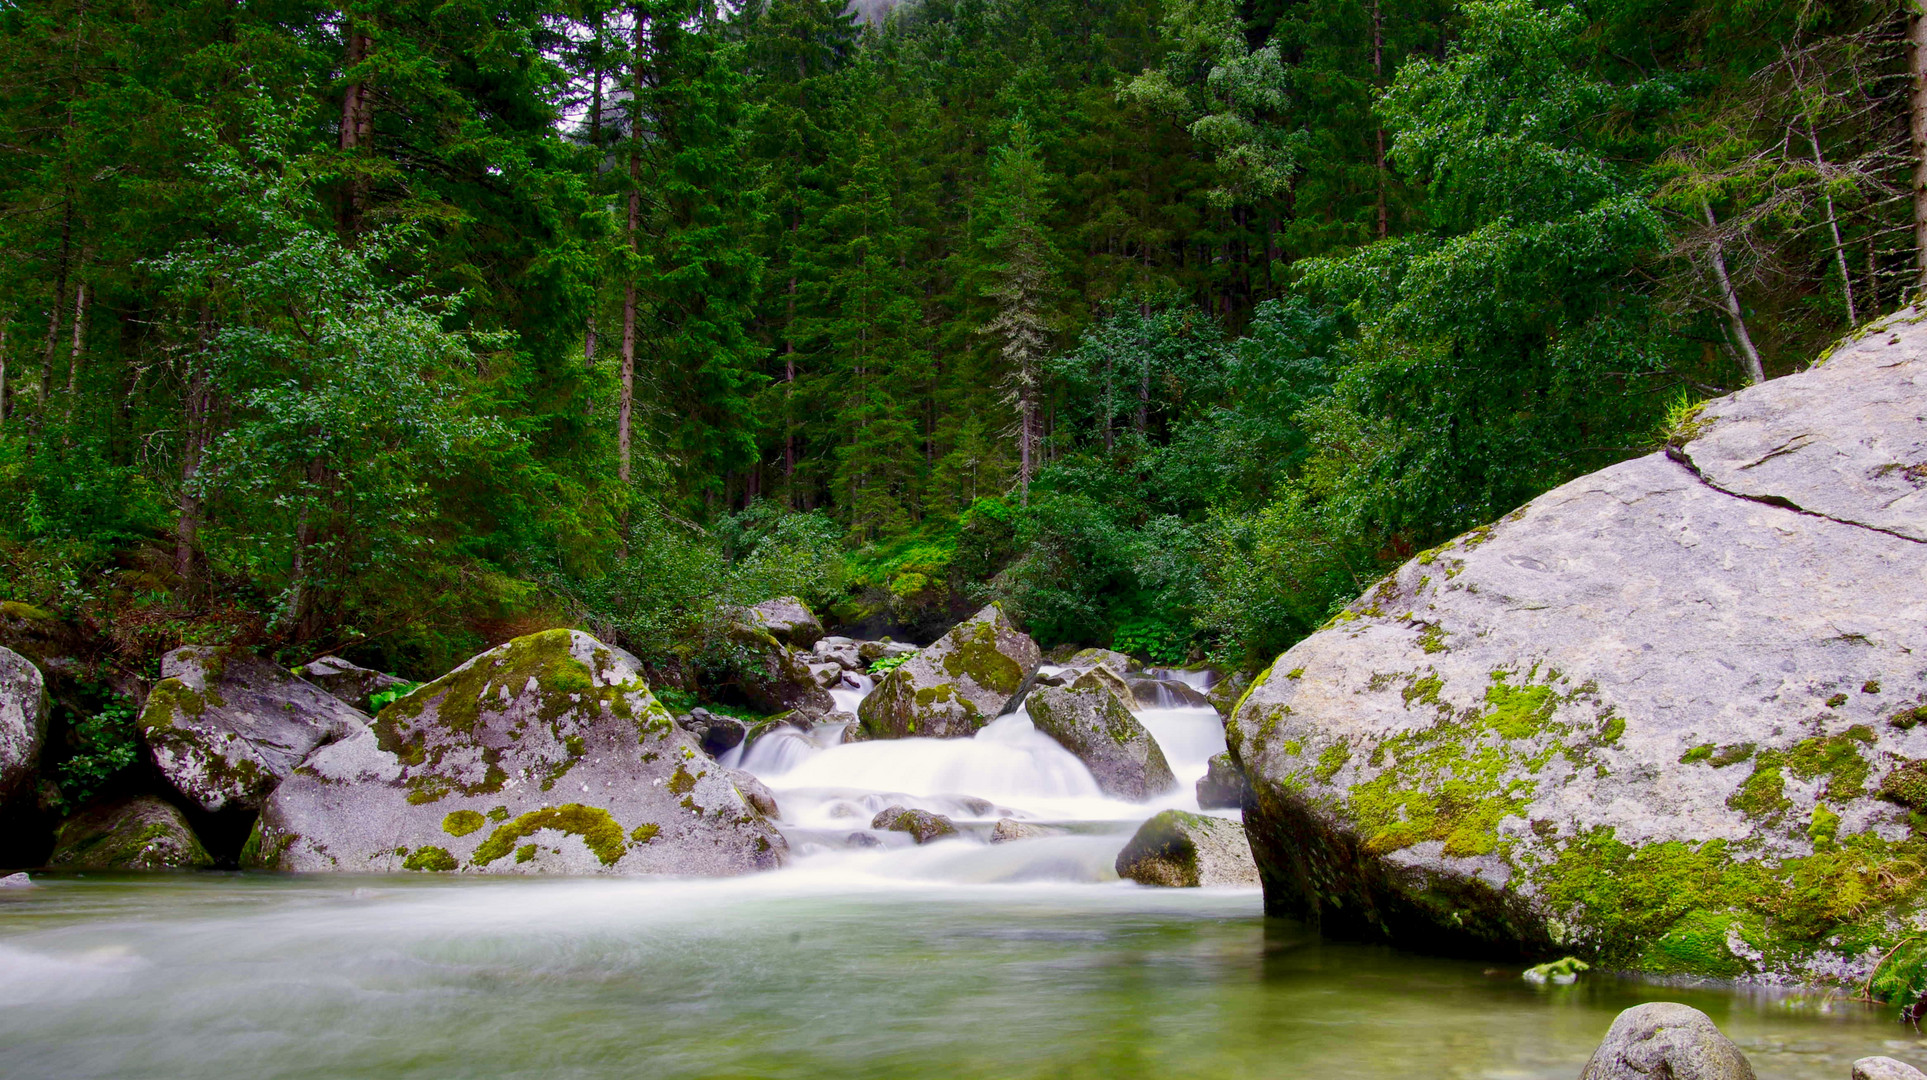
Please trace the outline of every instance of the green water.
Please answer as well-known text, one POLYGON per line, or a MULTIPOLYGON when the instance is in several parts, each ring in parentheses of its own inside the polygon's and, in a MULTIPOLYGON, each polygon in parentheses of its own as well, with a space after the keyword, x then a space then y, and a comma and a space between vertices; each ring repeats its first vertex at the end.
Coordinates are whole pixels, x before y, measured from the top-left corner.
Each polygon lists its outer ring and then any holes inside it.
POLYGON ((1880 1011, 1838 1000, 1668 988, 1591 977, 1572 987, 1532 988, 1514 970, 1318 940, 1292 924, 1261 918, 1255 891, 1152 890, 1118 883, 964 884, 867 878, 793 870, 737 881, 320 879, 226 876, 49 878, 41 888, 0 894, 0 1074, 9 1078, 170 1077, 921 1078, 1574 1078, 1618 1010, 1646 999, 1682 1000, 1706 1011, 1746 1050, 1762 1077, 1845 1079, 1851 1059, 1876 1052, 1927 1063, 1927 1043, 1880 1011))

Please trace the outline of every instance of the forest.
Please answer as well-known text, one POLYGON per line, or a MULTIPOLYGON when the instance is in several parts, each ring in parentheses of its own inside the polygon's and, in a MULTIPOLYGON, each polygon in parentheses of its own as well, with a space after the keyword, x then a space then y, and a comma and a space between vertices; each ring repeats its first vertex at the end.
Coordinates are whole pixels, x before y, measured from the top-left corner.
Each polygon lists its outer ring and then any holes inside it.
POLYGON ((0 524, 0 602, 85 628, 116 666, 145 671, 181 643, 250 644, 294 665, 330 653, 419 678, 534 628, 578 625, 641 656, 658 685, 725 697, 743 657, 729 630, 742 605, 795 594, 840 626, 919 642, 995 598, 1039 641, 1109 646, 1155 662, 1256 666, 1316 628, 1390 568, 1571 478, 1658 447, 1698 402, 1802 367, 1851 328, 1909 303, 1922 275, 1912 7, 1887 0, 914 0, 846 8, 840 0, 8 0, 0 3, 0 524))

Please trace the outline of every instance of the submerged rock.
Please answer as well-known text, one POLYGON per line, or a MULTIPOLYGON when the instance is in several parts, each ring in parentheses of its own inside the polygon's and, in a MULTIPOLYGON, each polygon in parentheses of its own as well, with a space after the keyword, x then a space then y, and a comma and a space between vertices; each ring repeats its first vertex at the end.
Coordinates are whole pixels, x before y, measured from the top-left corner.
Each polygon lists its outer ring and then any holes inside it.
POLYGON ((1159 745, 1125 705, 1102 681, 1087 672, 1069 687, 1040 687, 1029 696, 1028 707, 1033 724, 1086 764, 1105 795, 1141 802, 1176 788, 1176 780, 1159 745))
POLYGON ((766 631, 783 643, 799 649, 808 649, 824 636, 824 629, 816 617, 798 597, 786 596, 762 602, 749 608, 747 613, 752 624, 766 631))
POLYGON ((1783 981, 1859 982, 1903 933, 1927 843, 1909 824, 1910 809, 1927 809, 1926 766, 1927 549, 1912 522, 1927 528, 1926 330, 1901 319, 1867 334, 1816 368, 1709 403, 1671 448, 1571 481, 1497 522, 1414 558, 1269 667, 1230 722, 1226 738, 1255 789, 1246 820, 1264 879, 1267 912, 1418 947, 1584 956, 1624 969, 1783 981))
POLYGON ((1066 830, 1059 828, 1018 821, 1010 818, 1004 818, 995 823, 988 838, 991 844, 998 844, 1022 840, 1064 835, 1066 830))
POLYGON ((121 870, 186 869, 210 867, 214 862, 179 809, 157 798, 146 796, 89 807, 60 825, 48 866, 66 869, 121 870))
POLYGON ((253 865, 290 871, 458 871, 466 873, 664 873, 717 876, 774 868, 787 857, 786 842, 768 818, 775 803, 752 777, 717 766, 648 691, 638 659, 578 631, 554 630, 519 638, 487 651, 385 708, 370 729, 317 751, 269 799, 244 858, 253 865))
POLYGON ((48 706, 44 680, 38 668, 24 657, 4 647, 0 647, 0 803, 4 803, 27 788, 36 771, 46 734, 48 706))
POLYGON ((231 806, 257 809, 277 784, 318 747, 367 731, 369 716, 325 690, 264 659, 237 648, 185 647, 167 653, 161 664, 162 681, 151 690, 137 721, 157 767, 176 789, 210 813, 231 806))
POLYGON ((1127 683, 1136 708, 1213 708, 1210 699, 1203 693, 1183 682, 1167 679, 1134 678, 1127 683))
POLYGON ((930 737, 941 738, 967 737, 1016 705, 1042 661, 1035 643, 1012 625, 999 606, 992 603, 887 674, 859 707, 858 716, 867 733, 874 738, 930 737))
POLYGON ((357 709, 368 709, 372 694, 407 685, 406 681, 395 676, 355 665, 338 657, 326 656, 302 666, 298 671, 301 677, 357 709))
POLYGON ((1851 1067, 1851 1080, 1927 1080, 1927 1074, 1908 1064, 1887 1056, 1874 1056, 1857 1059, 1851 1067))
POLYGON ((919 845, 944 837, 958 835, 958 829, 949 817, 922 810, 893 805, 878 813, 871 822, 872 829, 909 833, 919 845))
POLYGON ((1235 821, 1169 809, 1146 821, 1118 855, 1115 868, 1120 877, 1144 884, 1164 887, 1258 886, 1258 872, 1242 827, 1235 821))
POLYGON ((1701 1011, 1679 1003, 1650 1002, 1627 1009, 1618 1015, 1581 1075, 1581 1080, 1655 1080, 1662 1077, 1672 1080, 1755 1080, 1755 1072, 1737 1046, 1701 1011))
POLYGON ((1206 774, 1196 782, 1196 795, 1200 809, 1240 809, 1246 805, 1250 797, 1250 789, 1241 770, 1228 752, 1209 758, 1206 774))

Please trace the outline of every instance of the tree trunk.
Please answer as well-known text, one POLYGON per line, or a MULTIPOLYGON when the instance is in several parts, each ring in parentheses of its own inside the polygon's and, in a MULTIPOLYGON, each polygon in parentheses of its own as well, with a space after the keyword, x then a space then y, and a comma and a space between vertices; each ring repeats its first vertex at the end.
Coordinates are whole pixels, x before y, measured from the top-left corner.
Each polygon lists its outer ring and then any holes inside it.
POLYGON ((1858 326, 1859 322, 1854 299, 1852 281, 1848 269, 1834 203, 1824 175, 1825 164, 1815 130, 1809 121, 1806 133, 1816 165, 1821 172, 1821 192, 1836 265, 1840 279, 1849 328, 1858 326))
MULTIPOLYGON (((1377 237, 1382 240, 1388 237, 1388 213, 1385 174, 1385 133, 1382 127, 1375 127, 1375 176, 1377 223, 1377 237)), ((1372 57, 1375 88, 1383 85, 1383 42, 1381 0, 1373 0, 1372 13, 1373 32, 1372 57)))
POLYGON ((61 253, 57 268, 53 302, 49 309, 49 323, 42 361, 36 404, 42 414, 52 391, 52 377, 54 356, 59 342, 62 314, 66 304, 72 218, 71 210, 72 196, 71 190, 68 194, 68 210, 62 226, 61 253))
POLYGON ((74 308, 69 370, 66 390, 69 397, 70 415, 73 407, 72 399, 77 395, 79 374, 84 358, 86 319, 89 303, 89 289, 85 282, 77 284, 74 308))
MULTIPOLYGON (((631 124, 629 134, 629 186, 625 235, 632 252, 639 253, 640 247, 641 103, 643 87, 645 14, 640 6, 633 6, 631 124)), ((618 478, 626 487, 632 479, 631 455, 638 296, 632 267, 625 280, 618 422, 618 478)))
MULTIPOLYGON (((371 137, 373 108, 372 87, 367 79, 354 78, 344 87, 338 141, 339 149, 352 153, 367 145, 371 137)), ((344 237, 351 238, 359 232, 366 199, 366 179, 351 163, 340 213, 340 230, 344 237)), ((344 23, 345 50, 343 70, 345 75, 367 60, 372 50, 372 38, 351 14, 344 23)))
POLYGON ((1718 224, 1709 203, 1702 199, 1702 208, 1709 227, 1715 231, 1709 254, 1711 262, 1721 293, 1721 299, 1735 340, 1741 352, 1751 381, 1757 383, 1765 381, 1762 362, 1749 334, 1737 293, 1731 282, 1723 255, 1723 247, 1717 236, 1718 224))
POLYGON ((1922 8, 1922 0, 1911 0, 1907 21, 1908 50, 1911 84, 1909 115, 1912 157, 1914 165, 1912 210, 1916 258, 1916 281, 1927 285, 1927 11, 1922 8))
POLYGON ((205 357, 211 334, 211 311, 204 307, 200 319, 199 345, 188 361, 186 398, 184 403, 185 435, 176 535, 175 570, 183 585, 183 590, 190 598, 197 591, 199 580, 195 557, 195 548, 203 512, 203 503, 196 490, 198 476, 209 433, 209 393, 205 357))

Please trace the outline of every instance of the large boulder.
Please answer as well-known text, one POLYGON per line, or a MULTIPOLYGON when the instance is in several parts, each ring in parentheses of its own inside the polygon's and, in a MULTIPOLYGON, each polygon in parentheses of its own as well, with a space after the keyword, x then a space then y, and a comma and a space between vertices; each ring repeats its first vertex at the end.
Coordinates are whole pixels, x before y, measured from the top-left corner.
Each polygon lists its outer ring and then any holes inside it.
POLYGON ((147 796, 89 807, 60 825, 48 866, 64 869, 126 870, 185 869, 210 867, 214 862, 179 809, 159 799, 147 796))
POLYGON ((799 653, 764 629, 744 623, 734 627, 732 637, 749 655, 739 672, 738 687, 746 699, 759 710, 768 713, 790 712, 822 713, 834 710, 834 700, 817 676, 807 653, 799 653))
POLYGON ((370 703, 370 697, 379 692, 409 685, 405 680, 375 670, 364 668, 335 656, 324 656, 303 666, 297 671, 301 677, 358 709, 366 709, 370 703))
POLYGON ((1243 774, 1229 753, 1222 753, 1209 758, 1206 774, 1197 781, 1194 792, 1201 809, 1239 809, 1244 807, 1250 799, 1250 790, 1243 774))
POLYGON ((1709 403, 1668 449, 1569 482, 1497 522, 1412 559, 1261 674, 1227 727, 1227 739, 1255 791, 1246 817, 1271 913, 1411 945, 1542 955, 1574 952, 1619 968, 1773 981, 1859 982, 1896 942, 1916 907, 1927 844, 1908 819, 1927 802, 1927 565, 1920 487, 1927 482, 1927 333, 1903 319, 1864 336, 1816 368, 1709 403))
POLYGON ((1851 1066, 1850 1080, 1927 1080, 1927 1074, 1910 1065, 1888 1056, 1872 1056, 1855 1060, 1851 1066))
POLYGON ((1088 671, 1068 687, 1039 687, 1028 698, 1028 713, 1037 729, 1053 738, 1087 765, 1105 795, 1140 802, 1174 789, 1178 784, 1159 745, 1118 696, 1094 674, 1088 671))
POLYGON ((337 697, 266 660, 239 648, 183 647, 166 654, 161 665, 162 680, 150 691, 137 722, 156 765, 178 791, 211 813, 232 806, 256 810, 276 785, 316 748, 366 731, 370 717, 337 697))
POLYGON ((1033 640, 1015 628, 998 605, 992 603, 887 674, 860 705, 858 715, 868 735, 879 738, 918 736, 942 738, 966 737, 1013 708, 1037 672, 1042 658, 1033 640))
POLYGON ((459 871, 467 873, 558 873, 726 875, 776 867, 787 857, 786 843, 768 817, 775 805, 761 785, 712 761, 649 692, 637 658, 577 631, 550 630, 499 645, 383 709, 372 728, 316 752, 279 787, 266 805, 243 858, 251 865, 291 871, 459 871))
POLYGON ((824 636, 824 629, 816 617, 798 597, 786 596, 762 602, 749 608, 747 612, 750 623, 796 649, 808 649, 824 636))
POLYGON ((0 803, 4 803, 27 788, 35 774, 45 737, 48 718, 48 703, 43 677, 35 665, 12 650, 0 646, 0 803))
POLYGON ((1722 1033, 1705 1013, 1682 1004, 1667 1002, 1648 1002, 1620 1012, 1583 1072, 1580 1080, 1756 1080, 1754 1071, 1740 1049, 1722 1033))
POLYGON ((1147 820, 1117 856, 1115 868, 1120 877, 1143 884, 1167 887, 1234 886, 1250 887, 1259 885, 1258 872, 1242 826, 1237 821, 1169 809, 1147 820))

